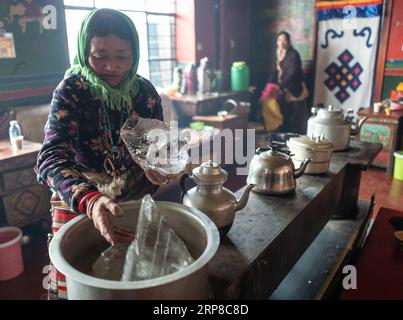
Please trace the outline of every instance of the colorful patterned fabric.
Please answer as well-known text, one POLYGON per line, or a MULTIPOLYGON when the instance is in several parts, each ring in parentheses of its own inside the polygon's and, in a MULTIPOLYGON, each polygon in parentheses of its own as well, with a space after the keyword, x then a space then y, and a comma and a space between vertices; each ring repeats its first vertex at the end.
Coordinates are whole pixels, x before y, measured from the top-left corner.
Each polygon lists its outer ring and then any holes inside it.
MULTIPOLYGON (((77 216, 76 213, 72 212, 69 207, 54 194, 51 199, 52 225, 52 236, 66 223, 77 216)), ((50 282, 50 286, 48 290, 48 300, 68 300, 66 283, 65 276, 61 273, 52 265, 51 265, 49 269, 50 282)))
POLYGON ((378 41, 379 28, 382 11, 382 0, 348 1, 318 1, 316 5, 318 22, 318 32, 317 41, 315 87, 314 104, 331 104, 346 110, 351 107, 357 112, 360 107, 368 107, 370 103, 374 77, 374 70, 378 41))
MULTIPOLYGON (((105 144, 103 138, 109 134, 100 120, 105 116, 105 111, 111 122, 113 132, 120 130, 121 120, 121 112, 102 107, 102 101, 94 99, 83 76, 72 75, 61 82, 54 93, 51 105, 51 109, 45 129, 45 136, 43 146, 38 156, 37 164, 35 169, 39 183, 48 185, 74 212, 78 212, 78 204, 81 197, 77 196, 78 190, 93 191, 97 188, 84 177, 83 172, 105 172, 104 165, 106 157, 111 154, 112 144, 105 144)), ((129 192, 132 198, 139 198, 145 194, 154 192, 157 187, 149 182, 143 171, 132 159, 124 144, 120 141, 119 147, 124 149, 123 156, 113 162, 114 167, 121 172, 130 172, 130 180, 125 191, 121 197, 125 198, 129 192)), ((161 100, 155 89, 148 80, 141 78, 139 91, 133 100, 134 110, 125 116, 138 115, 144 118, 153 118, 162 120, 162 113, 161 100)))
POLYGON ((334 61, 327 67, 325 71, 328 76, 324 83, 328 89, 332 90, 338 88, 335 97, 342 103, 351 96, 348 92, 349 87, 352 91, 356 91, 362 84, 359 77, 363 70, 363 69, 358 61, 354 65, 350 65, 350 63, 354 58, 350 51, 346 49, 345 51, 338 56, 339 66, 334 61))
POLYGON ((280 107, 276 99, 272 98, 265 98, 262 103, 262 117, 263 115, 265 129, 270 132, 271 132, 279 128, 283 123, 283 115, 282 115, 280 107))

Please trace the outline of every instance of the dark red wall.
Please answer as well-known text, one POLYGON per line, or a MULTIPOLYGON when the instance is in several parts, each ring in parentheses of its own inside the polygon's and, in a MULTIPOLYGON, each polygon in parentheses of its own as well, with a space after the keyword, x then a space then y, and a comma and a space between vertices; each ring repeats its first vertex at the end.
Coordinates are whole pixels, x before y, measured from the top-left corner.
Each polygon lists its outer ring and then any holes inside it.
POLYGON ((387 53, 387 60, 403 60, 403 1, 402 0, 398 1, 393 1, 393 8, 391 20, 387 53))
POLYGON ((251 1, 237 0, 221 0, 221 42, 220 65, 223 72, 223 81, 224 87, 229 88, 230 76, 230 70, 232 62, 237 61, 246 61, 250 66, 250 52, 251 36, 250 32, 251 6, 251 1))
POLYGON ((215 7, 217 0, 195 0, 195 10, 196 14, 195 19, 196 27, 195 25, 196 41, 196 59, 199 64, 201 58, 208 57, 211 62, 216 69, 218 66, 216 42, 218 37, 216 33, 217 28, 215 16, 216 11, 215 7))

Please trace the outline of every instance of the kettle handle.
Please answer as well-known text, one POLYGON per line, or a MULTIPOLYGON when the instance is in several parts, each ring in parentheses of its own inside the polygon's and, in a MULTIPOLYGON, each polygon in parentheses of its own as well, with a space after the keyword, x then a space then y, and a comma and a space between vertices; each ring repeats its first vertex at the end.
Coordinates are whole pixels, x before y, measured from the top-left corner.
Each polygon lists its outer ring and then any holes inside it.
POLYGON ((317 116, 316 115, 319 109, 324 108, 324 106, 321 102, 320 104, 318 104, 315 106, 311 108, 311 112, 313 116, 317 116))
POLYGON ((308 165, 312 160, 309 158, 303 161, 299 169, 296 169, 294 172, 294 178, 296 179, 302 176, 304 173, 308 165))
POLYGON ((255 154, 259 155, 262 151, 263 152, 271 150, 270 147, 259 147, 255 150, 255 154))
POLYGON ((189 176, 188 174, 183 174, 180 179, 180 187, 181 189, 180 200, 183 201, 184 196, 186 193, 187 192, 185 182, 186 184, 186 179, 190 177, 189 176))

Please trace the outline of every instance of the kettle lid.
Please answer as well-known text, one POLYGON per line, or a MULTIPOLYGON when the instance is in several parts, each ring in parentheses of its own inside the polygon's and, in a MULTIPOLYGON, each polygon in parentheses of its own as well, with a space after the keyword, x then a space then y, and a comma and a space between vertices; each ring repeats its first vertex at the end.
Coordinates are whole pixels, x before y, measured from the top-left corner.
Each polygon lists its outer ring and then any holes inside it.
POLYGON ((269 150, 263 152, 259 154, 259 158, 261 159, 272 168, 274 168, 282 166, 288 164, 293 161, 290 160, 290 156, 278 151, 274 150, 269 150))
POLYGON ((343 116, 343 112, 341 109, 337 108, 336 109, 333 105, 329 105, 328 108, 323 108, 319 109, 318 114, 322 115, 323 117, 330 118, 339 118, 343 116))
POLYGON ((308 148, 314 150, 326 150, 333 149, 334 145, 333 144, 330 140, 325 139, 323 135, 319 136, 313 136, 315 135, 308 136, 302 135, 302 136, 290 138, 287 144, 290 148, 295 147, 308 148))
POLYGON ((198 180, 199 181, 203 183, 212 184, 220 184, 224 183, 227 179, 228 173, 223 169, 216 163, 211 160, 207 161, 209 162, 205 162, 200 165, 200 166, 193 169, 192 173, 192 177, 195 178, 197 184, 198 180))
POLYGON ((340 109, 336 109, 331 105, 329 105, 327 109, 323 108, 319 109, 316 116, 311 117, 308 121, 308 123, 312 123, 329 126, 349 126, 348 122, 344 119, 343 115, 343 111, 340 109))

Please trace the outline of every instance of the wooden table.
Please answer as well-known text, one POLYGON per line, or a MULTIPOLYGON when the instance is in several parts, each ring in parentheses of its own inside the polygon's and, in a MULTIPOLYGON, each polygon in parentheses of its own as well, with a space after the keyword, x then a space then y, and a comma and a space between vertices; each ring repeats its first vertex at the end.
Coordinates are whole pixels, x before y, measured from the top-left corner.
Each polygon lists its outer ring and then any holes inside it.
POLYGON ((376 158, 373 163, 373 165, 386 168, 389 175, 393 174, 394 157, 393 155, 395 151, 403 149, 403 111, 392 111, 389 117, 383 110, 378 113, 373 112, 373 107, 367 108, 360 112, 358 112, 358 116, 365 116, 369 119, 364 123, 360 132, 359 139, 362 141, 382 143, 383 149, 376 158))
POLYGON ((247 129, 248 125, 248 114, 243 115, 229 114, 224 116, 213 115, 209 116, 194 116, 192 121, 201 121, 207 125, 211 126, 220 130, 227 129, 233 129, 231 130, 240 129, 247 129))
MULTIPOLYGON (((217 253, 209 265, 209 273, 212 298, 247 299, 267 299, 277 287, 328 222, 333 217, 340 219, 355 219, 360 211, 358 207, 358 192, 360 181, 361 171, 368 167, 381 149, 381 144, 352 141, 348 151, 333 153, 329 173, 322 175, 304 175, 297 180, 297 187, 295 193, 280 197, 263 195, 252 192, 245 208, 237 213, 233 226, 227 236, 223 237, 217 253)), ((236 192, 237 198, 243 193, 244 187, 236 192)))
POLYGON ((2 140, 0 143, 0 225, 6 225, 23 226, 49 216, 50 205, 49 201, 50 195, 48 188, 37 183, 36 176, 32 168, 35 166, 38 153, 41 148, 41 144, 28 141, 23 141, 23 149, 14 151, 11 147, 9 140, 2 140))
POLYGON ((244 101, 249 103, 251 100, 251 92, 221 92, 219 93, 201 94, 201 93, 194 95, 186 95, 179 97, 170 97, 170 98, 178 116, 178 122, 180 127, 187 127, 192 120, 192 116, 205 115, 216 115, 218 111, 220 111, 224 104, 228 99, 232 99, 238 102, 244 101))

